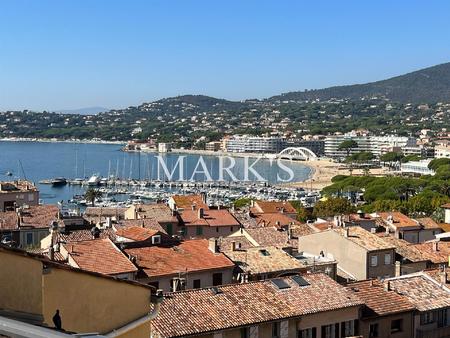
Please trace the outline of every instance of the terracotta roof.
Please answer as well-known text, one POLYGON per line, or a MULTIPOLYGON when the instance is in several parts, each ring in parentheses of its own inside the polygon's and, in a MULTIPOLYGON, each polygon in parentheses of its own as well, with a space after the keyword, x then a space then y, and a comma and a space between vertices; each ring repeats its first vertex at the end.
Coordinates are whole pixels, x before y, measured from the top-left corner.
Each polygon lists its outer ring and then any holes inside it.
POLYGON ((216 269, 233 268, 234 264, 222 253, 214 253, 209 250, 209 244, 207 239, 199 239, 197 240, 186 240, 175 246, 157 246, 134 248, 125 249, 126 254, 137 257, 136 263, 149 277, 178 274, 180 272, 189 272, 216 269))
POLYGON ((160 224, 159 222, 153 219, 145 218, 146 219, 141 219, 133 220, 135 219, 126 220, 122 220, 118 222, 118 227, 121 226, 138 226, 142 227, 142 226, 146 228, 156 230, 163 233, 166 233, 164 229, 160 224))
POLYGON ((287 231, 280 231, 274 227, 265 227, 261 228, 246 229, 244 231, 260 246, 274 246, 279 248, 283 248, 290 247, 295 245, 296 241, 289 240, 287 231))
POLYGON ((87 207, 84 213, 84 216, 89 217, 100 217, 98 216, 107 217, 114 217, 118 216, 119 218, 123 218, 125 213, 127 209, 126 207, 87 207))
POLYGON ((306 286, 299 286, 289 277, 277 279, 283 281, 290 287, 279 290, 271 280, 221 286, 218 293, 212 288, 184 291, 169 294, 162 304, 158 315, 151 323, 153 329, 163 337, 178 337, 190 335, 197 335, 205 333, 289 318, 338 309, 363 306, 363 304, 354 294, 324 274, 314 274, 305 274, 303 278, 310 284, 306 286))
POLYGON ((137 241, 145 241, 149 240, 152 236, 156 235, 160 231, 139 226, 127 226, 123 227, 117 228, 116 235, 130 240, 137 241))
POLYGON ((175 223, 179 222, 178 221, 177 217, 172 214, 172 212, 168 206, 164 204, 159 203, 157 204, 140 204, 135 206, 137 212, 140 217, 138 218, 147 218, 155 220, 161 223, 171 222, 175 223))
POLYGON ((298 212, 296 210, 289 201, 254 201, 254 205, 251 209, 251 212, 255 214, 266 213, 278 213, 283 212, 290 213, 294 213, 298 212))
POLYGON ((16 212, 14 211, 9 211, 5 212, 0 212, 0 229, 3 230, 18 230, 18 217, 16 212))
POLYGON ((417 227, 419 226, 418 222, 414 220, 400 212, 396 211, 391 211, 393 212, 378 212, 377 214, 386 222, 388 221, 388 217, 392 216, 393 222, 391 224, 397 228, 408 227, 417 227))
POLYGON ((411 274, 388 279, 384 282, 389 281, 391 289, 403 296, 420 311, 427 311, 450 307, 450 290, 445 287, 441 287, 439 283, 424 273, 420 272, 420 273, 411 274))
POLYGON ((265 214, 260 214, 256 215, 256 221, 258 226, 268 226, 285 227, 289 225, 296 224, 301 224, 301 223, 294 219, 293 219, 285 214, 279 213, 263 213, 265 214))
MULTIPOLYGON (((56 236, 56 241, 63 242, 67 243, 81 241, 90 240, 94 239, 92 235, 91 230, 75 230, 67 233, 65 232, 58 232, 56 236)), ((108 238, 115 242, 115 231, 111 228, 107 228, 109 229, 100 230, 100 239, 104 239, 108 238)))
POLYGON ((441 206, 441 207, 446 209, 450 209, 450 203, 447 203, 441 206))
POLYGON ((363 313, 364 318, 365 317, 381 316, 415 310, 415 307, 404 297, 398 294, 394 291, 389 291, 385 290, 383 283, 377 280, 367 280, 365 281, 355 282, 348 284, 347 288, 356 294, 360 299, 364 301, 366 308, 363 313))
POLYGON ((59 210, 58 206, 54 205, 38 205, 34 206, 30 206, 21 210, 22 219, 20 223, 21 227, 42 228, 49 228, 51 223, 58 220, 58 216, 59 210))
POLYGON ((203 200, 203 199, 202 195, 198 194, 196 195, 173 195, 172 198, 174 201, 176 205, 177 209, 183 209, 187 210, 192 208, 193 205, 195 205, 197 209, 201 207, 202 208, 206 210, 210 208, 208 206, 203 200))
POLYGON ((32 183, 28 181, 24 180, 21 180, 17 181, 0 181, 0 192, 1 194, 5 193, 9 193, 26 192, 38 191, 37 187, 32 183))
POLYGON ((424 217, 426 218, 417 218, 416 220, 426 229, 440 229, 440 227, 433 219, 429 217, 424 217))
POLYGON ((443 273, 444 273, 446 274, 445 278, 446 282, 445 283, 448 288, 450 286, 450 282, 449 275, 447 271, 446 272, 440 271, 442 270, 437 268, 435 269, 429 269, 422 271, 440 284, 442 284, 443 277, 443 273))
POLYGON ((255 247, 255 245, 248 240, 244 235, 240 236, 232 236, 222 237, 218 239, 219 250, 222 252, 228 250, 230 250, 232 246, 233 241, 234 242, 236 246, 236 248, 245 249, 253 247, 255 247))
POLYGON ((397 239, 392 235, 384 233, 378 233, 377 235, 381 238, 387 243, 395 247, 396 253, 408 260, 412 262, 420 262, 430 260, 422 252, 421 250, 414 245, 402 239, 397 239))
POLYGON ((449 263, 450 247, 450 242, 436 241, 430 241, 432 242, 427 242, 416 244, 411 244, 422 253, 423 257, 435 264, 445 263, 449 263))
POLYGON ((126 273, 135 272, 138 270, 124 254, 108 239, 94 239, 96 240, 81 241, 63 245, 68 254, 75 262, 80 269, 104 274, 109 275, 114 275, 126 273))
POLYGON ((252 274, 258 274, 282 272, 291 271, 295 271, 299 272, 303 265, 296 259, 281 249, 271 246, 265 247, 255 247, 244 250, 228 250, 223 253, 245 272, 252 274))
POLYGON ((185 226, 198 226, 196 225, 205 226, 240 226, 240 224, 229 211, 224 209, 218 210, 203 210, 203 217, 199 219, 199 210, 185 210, 180 216, 185 226))
POLYGON ((394 249, 395 247, 394 245, 387 243, 382 239, 378 236, 358 226, 352 226, 345 229, 343 228, 335 228, 328 231, 334 231, 344 237, 347 230, 349 231, 349 236, 345 238, 364 248, 368 251, 382 250, 389 249, 394 249))
POLYGON ((315 229, 320 232, 320 231, 324 231, 329 229, 334 228, 336 227, 333 222, 329 221, 325 221, 327 222, 316 222, 311 224, 311 226, 315 229))

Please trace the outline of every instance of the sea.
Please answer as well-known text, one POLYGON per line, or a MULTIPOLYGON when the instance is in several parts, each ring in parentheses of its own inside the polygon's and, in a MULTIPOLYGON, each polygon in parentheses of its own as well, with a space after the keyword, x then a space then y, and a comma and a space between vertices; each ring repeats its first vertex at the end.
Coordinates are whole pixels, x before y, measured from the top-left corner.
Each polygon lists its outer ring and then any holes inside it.
POLYGON ((163 154, 149 153, 123 152, 121 144, 15 141, 0 141, 0 181, 7 181, 19 179, 26 179, 35 183, 40 191, 40 197, 44 203, 54 203, 71 199, 75 195, 84 193, 85 187, 68 185, 56 187, 48 184, 39 184, 38 181, 60 177, 69 179, 80 178, 88 178, 95 173, 105 177, 111 176, 127 179, 157 180, 167 180, 164 164, 169 173, 174 173, 172 179, 176 180, 182 178, 199 182, 208 180, 207 174, 202 172, 207 172, 213 180, 232 180, 226 171, 222 170, 222 178, 220 174, 220 168, 230 167, 235 162, 230 172, 239 180, 257 181, 262 177, 270 184, 281 183, 280 179, 295 181, 305 181, 312 173, 312 169, 300 162, 282 161, 286 168, 281 168, 276 160, 236 157, 232 159, 209 155, 167 153, 163 154), (261 177, 257 177, 249 167, 253 168, 261 177), (180 171, 180 161, 184 162, 180 171), (293 171, 288 173, 286 167, 293 171), (13 174, 8 177, 7 173, 13 174))

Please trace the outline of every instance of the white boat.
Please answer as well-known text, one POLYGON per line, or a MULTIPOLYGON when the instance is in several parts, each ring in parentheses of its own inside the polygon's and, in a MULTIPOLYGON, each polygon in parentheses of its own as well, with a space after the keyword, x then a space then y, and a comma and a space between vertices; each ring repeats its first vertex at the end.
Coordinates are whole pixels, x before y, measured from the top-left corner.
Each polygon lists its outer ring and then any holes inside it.
POLYGON ((95 186, 99 185, 100 179, 101 181, 101 176, 97 174, 95 174, 91 176, 87 182, 88 186, 95 186))

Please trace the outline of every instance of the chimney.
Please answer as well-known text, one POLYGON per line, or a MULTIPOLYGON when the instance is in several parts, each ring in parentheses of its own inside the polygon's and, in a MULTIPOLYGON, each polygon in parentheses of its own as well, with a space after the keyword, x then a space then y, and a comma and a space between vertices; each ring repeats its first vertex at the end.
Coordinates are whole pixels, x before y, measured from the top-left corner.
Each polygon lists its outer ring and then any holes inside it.
POLYGON ((112 222, 111 217, 107 217, 106 220, 106 226, 107 228, 111 228, 112 224, 112 222))
POLYGON ((437 251, 435 252, 439 251, 439 249, 438 242, 436 241, 431 243, 433 244, 432 245, 433 251, 437 251))
POLYGON ((344 237, 347 238, 349 237, 349 227, 345 227, 347 228, 344 228, 344 237))
POLYGON ((200 219, 204 218, 204 210, 203 208, 199 208, 198 211, 198 218, 200 219))
POLYGON ((204 204, 205 202, 205 205, 207 201, 207 197, 205 192, 202 192, 201 194, 201 198, 204 204))
POLYGON ((53 261, 55 257, 55 251, 53 246, 54 245, 50 246, 49 251, 49 259, 53 261))
POLYGON ((384 290, 387 291, 391 291, 391 288, 390 281, 385 281, 384 286, 384 290))
POLYGON ((441 279, 441 283, 444 285, 446 285, 447 284, 448 276, 446 269, 445 265, 443 271, 442 270, 440 275, 441 279))
POLYGON ((214 253, 219 253, 218 239, 214 238, 211 238, 207 241, 209 242, 208 245, 209 250, 214 253))
POLYGON ((400 261, 396 261, 395 264, 395 276, 397 277, 401 276, 401 263, 400 261))
POLYGON ((284 207, 281 207, 280 209, 280 213, 284 213, 285 210, 284 207))
POLYGON ((194 212, 196 209, 196 205, 194 204, 193 205, 192 203, 191 208, 194 212))

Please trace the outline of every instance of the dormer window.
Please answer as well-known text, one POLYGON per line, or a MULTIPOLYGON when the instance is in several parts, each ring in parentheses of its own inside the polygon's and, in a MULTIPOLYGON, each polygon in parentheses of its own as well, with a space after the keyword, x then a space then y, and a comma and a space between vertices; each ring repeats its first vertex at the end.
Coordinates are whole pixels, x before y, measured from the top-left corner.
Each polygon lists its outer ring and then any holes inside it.
POLYGON ((153 244, 160 244, 161 242, 161 235, 155 235, 151 237, 152 243, 153 244))

